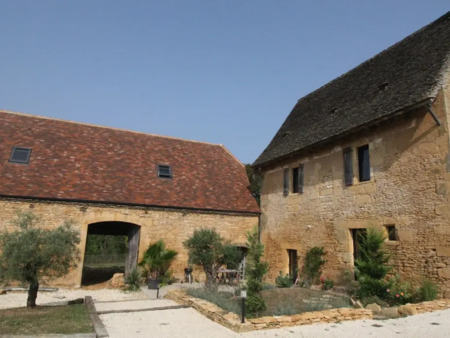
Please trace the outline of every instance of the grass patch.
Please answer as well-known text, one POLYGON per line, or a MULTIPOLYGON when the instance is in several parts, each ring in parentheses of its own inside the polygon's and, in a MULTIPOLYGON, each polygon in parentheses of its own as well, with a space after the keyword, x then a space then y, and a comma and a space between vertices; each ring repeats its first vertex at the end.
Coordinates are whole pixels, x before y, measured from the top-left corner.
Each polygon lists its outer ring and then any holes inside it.
POLYGON ((25 308, 20 308, 0 310, 0 335, 19 335, 42 334, 64 334, 87 333, 93 333, 94 331, 88 312, 84 304, 75 304, 77 305, 59 306, 39 306, 33 309, 25 308))

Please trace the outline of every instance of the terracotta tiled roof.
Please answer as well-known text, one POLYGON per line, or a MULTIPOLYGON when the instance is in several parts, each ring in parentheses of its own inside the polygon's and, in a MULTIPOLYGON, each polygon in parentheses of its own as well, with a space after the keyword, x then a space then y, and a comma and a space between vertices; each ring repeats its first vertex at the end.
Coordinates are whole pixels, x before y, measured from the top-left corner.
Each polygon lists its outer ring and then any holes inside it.
POLYGON ((361 128, 395 116, 399 112, 405 112, 411 107, 421 103, 427 103, 434 100, 439 90, 446 82, 450 73, 450 11, 439 19, 411 35, 348 72, 299 100, 271 142, 255 162, 254 166, 264 166, 284 158, 301 153, 316 146, 330 144, 340 137, 361 128))
POLYGON ((8 112, 0 110, 0 196, 86 201, 95 202, 187 208, 239 212, 259 212, 259 208, 247 188, 249 184, 244 167, 224 146, 82 124, 8 112), (27 165, 8 162, 13 146, 32 148, 30 161, 27 165), (157 164, 170 165, 173 173, 173 179, 159 178, 157 174, 157 164))

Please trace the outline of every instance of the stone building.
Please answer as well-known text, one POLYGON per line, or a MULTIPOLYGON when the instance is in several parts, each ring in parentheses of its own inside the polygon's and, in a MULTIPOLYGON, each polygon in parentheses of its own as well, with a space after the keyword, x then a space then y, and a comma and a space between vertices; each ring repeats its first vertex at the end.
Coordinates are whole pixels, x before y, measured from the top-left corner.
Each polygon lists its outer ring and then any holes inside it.
POLYGON ((73 220, 81 233, 81 242, 79 246, 81 257, 77 268, 56 283, 63 285, 79 286, 82 280, 83 262, 87 236, 91 234, 104 234, 128 236, 128 252, 126 269, 131 269, 150 244, 162 238, 168 248, 180 252, 172 268, 176 277, 182 278, 187 264, 187 253, 181 244, 198 228, 214 228, 224 237, 239 246, 246 242, 245 232, 258 225, 259 208, 248 189, 249 184, 244 167, 224 146, 146 134, 9 112, 0 110, 0 230, 11 228, 10 223, 18 211, 33 210, 48 228, 56 227, 66 220, 73 220))
POLYGON ((261 199, 261 237, 266 249, 266 256, 270 266, 270 279, 274 279, 279 272, 292 273, 298 260, 302 261, 307 250, 314 246, 324 246, 327 252, 324 275, 341 282, 345 271, 353 270, 354 258, 358 248, 357 234, 370 226, 383 229, 387 237, 386 246, 392 253, 391 263, 402 277, 416 283, 425 277, 439 284, 442 291, 450 298, 450 138, 450 12, 439 19, 320 88, 299 100, 268 146, 253 164, 263 175, 261 199))

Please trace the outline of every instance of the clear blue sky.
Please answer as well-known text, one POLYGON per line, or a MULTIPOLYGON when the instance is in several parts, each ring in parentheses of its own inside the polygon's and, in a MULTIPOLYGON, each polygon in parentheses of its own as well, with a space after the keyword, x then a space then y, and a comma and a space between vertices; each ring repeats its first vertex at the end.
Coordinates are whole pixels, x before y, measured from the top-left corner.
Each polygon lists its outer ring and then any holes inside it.
POLYGON ((0 108, 26 113, 151 133, 223 144, 244 163, 252 163, 268 144, 298 99, 338 76, 446 13, 450 8, 449 0, 307 1, 279 0, 165 0, 158 1, 130 0, 126 1, 0 0, 0 108))

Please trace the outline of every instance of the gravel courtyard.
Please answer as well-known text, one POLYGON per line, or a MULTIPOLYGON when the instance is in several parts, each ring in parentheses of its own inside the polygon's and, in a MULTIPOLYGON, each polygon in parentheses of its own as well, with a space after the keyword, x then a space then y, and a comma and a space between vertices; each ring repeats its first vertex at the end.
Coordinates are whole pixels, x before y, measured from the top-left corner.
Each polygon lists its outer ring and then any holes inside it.
MULTIPOLYGON (((113 289, 91 290, 78 289, 74 290, 67 290, 61 289, 56 292, 39 292, 37 301, 37 305, 54 304, 89 295, 93 298, 98 311, 119 310, 134 310, 134 312, 109 313, 99 315, 111 337, 202 337, 244 337, 248 338, 259 337, 341 337, 345 338, 370 336, 375 337, 448 337, 450 330, 450 309, 417 315, 398 319, 349 321, 332 324, 321 324, 260 331, 238 334, 206 318, 191 308, 176 308, 177 304, 173 301, 162 299, 152 299, 151 295, 144 292, 128 293, 113 289), (166 306, 166 310, 152 310, 166 306)), ((26 292, 10 292, 4 295, 0 295, 0 309, 25 306, 26 302, 26 292)))

